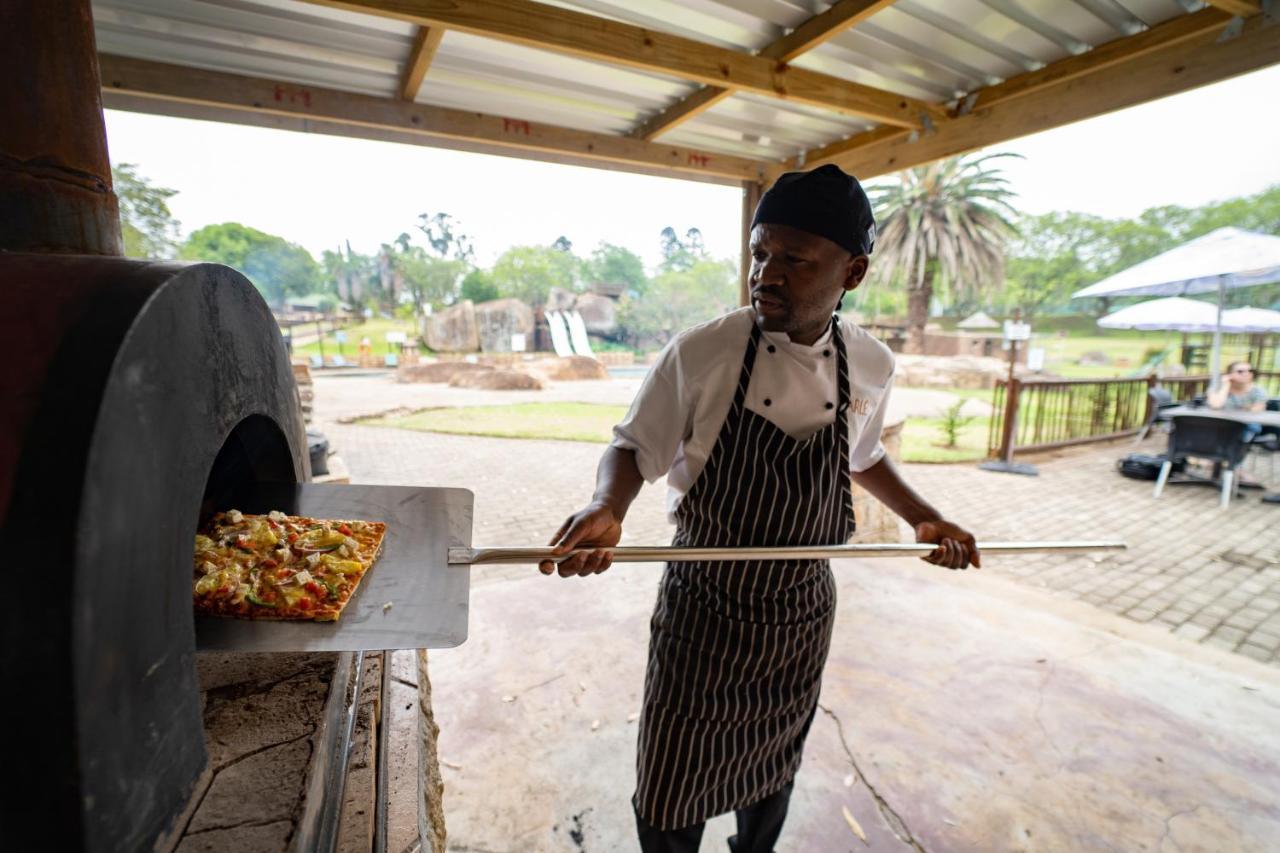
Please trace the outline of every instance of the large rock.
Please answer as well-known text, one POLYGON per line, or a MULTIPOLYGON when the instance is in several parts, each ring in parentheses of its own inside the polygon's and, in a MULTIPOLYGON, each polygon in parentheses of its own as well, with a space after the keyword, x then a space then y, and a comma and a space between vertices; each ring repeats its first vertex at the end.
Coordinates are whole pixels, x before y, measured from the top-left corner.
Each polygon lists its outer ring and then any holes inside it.
POLYGON ((578 296, 573 307, 582 316, 586 330, 590 333, 603 334, 609 334, 616 328, 617 302, 609 297, 590 293, 585 293, 578 296))
POLYGON ((439 352, 475 352, 481 347, 474 304, 469 300, 464 300, 455 305, 423 318, 423 336, 429 348, 439 352))
POLYGON ((519 299, 509 298, 485 302, 475 306, 475 318, 478 329, 480 349, 485 352, 512 352, 512 336, 517 334, 524 335, 526 340, 526 348, 532 348, 532 335, 534 327, 534 317, 532 309, 519 299))
POLYGON ((572 309, 577 295, 568 290, 554 285, 549 291, 547 301, 545 306, 547 311, 555 311, 564 312, 572 309))
POLYGON ((527 363, 525 367, 537 374, 554 381, 596 380, 610 378, 608 371, 604 364, 593 357, 574 355, 561 358, 546 358, 527 363))
POLYGON ((400 365, 396 373, 396 381, 404 383, 442 383, 449 382, 456 375, 460 373, 485 371, 492 369, 490 366, 463 361, 437 361, 426 363, 400 365))
POLYGON ((488 390, 541 390, 545 384, 537 377, 527 373, 505 369, 489 369, 489 370, 458 373, 449 382, 450 387, 469 388, 488 390))

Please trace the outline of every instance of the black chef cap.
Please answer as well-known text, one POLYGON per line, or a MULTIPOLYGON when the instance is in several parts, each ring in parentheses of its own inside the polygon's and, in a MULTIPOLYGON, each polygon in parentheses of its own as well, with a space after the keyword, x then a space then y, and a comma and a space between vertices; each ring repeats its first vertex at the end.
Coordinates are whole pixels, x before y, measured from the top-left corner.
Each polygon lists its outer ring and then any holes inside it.
POLYGON ((797 228, 828 239, 855 255, 871 254, 876 235, 874 218, 869 200, 858 181, 835 165, 829 164, 807 172, 792 172, 781 175, 770 189, 764 193, 757 207, 751 224, 778 224, 797 228))

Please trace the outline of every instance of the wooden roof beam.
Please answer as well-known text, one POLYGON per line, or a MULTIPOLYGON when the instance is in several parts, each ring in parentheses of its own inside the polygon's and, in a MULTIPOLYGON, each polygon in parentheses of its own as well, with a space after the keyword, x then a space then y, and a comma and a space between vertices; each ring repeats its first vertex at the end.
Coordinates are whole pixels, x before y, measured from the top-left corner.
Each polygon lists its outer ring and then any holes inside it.
MULTIPOLYGON (((1119 41, 1135 42, 1127 54, 1117 50, 1102 55, 1092 67, 1087 59, 1102 48, 991 87, 991 97, 984 103, 980 94, 972 111, 939 125, 935 133, 912 138, 912 133, 892 128, 880 128, 810 153, 807 166, 833 162, 861 178, 869 178, 941 159, 1192 89, 1280 62, 1280 27, 1267 27, 1260 17, 1246 21, 1240 36, 1219 44, 1218 35, 1231 16, 1214 9, 1207 9, 1119 41), (1064 65, 1048 80, 1031 76, 1049 73, 1058 65, 1064 65)), ((770 170, 770 179, 798 164, 792 161, 770 170)))
POLYGON ((279 116, 307 120, 290 125, 293 129, 308 130, 307 121, 324 124, 322 132, 339 133, 347 127, 353 136, 367 136, 432 145, 444 140, 442 147, 467 147, 458 143, 473 143, 485 151, 597 167, 613 166, 672 177, 712 178, 725 183, 759 180, 768 164, 750 159, 525 121, 281 81, 102 54, 98 55, 105 103, 110 107, 113 93, 135 110, 149 101, 209 107, 225 122, 243 114, 250 125, 265 123, 252 117, 279 116))
POLYGON ((408 101, 415 101, 423 81, 445 32, 444 28, 423 26, 418 29, 412 49, 405 67, 401 83, 401 98, 408 101))
POLYGON ((526 0, 305 0, 326 7, 451 29, 578 57, 659 73, 713 86, 738 89, 769 97, 786 99, 902 127, 922 128, 926 114, 935 122, 946 114, 940 106, 813 71, 791 67, 772 58, 722 48, 678 36, 526 0))
POLYGON ((1206 0, 1207 4, 1231 15, 1247 18, 1261 13, 1262 9, 1258 0, 1206 0))
MULTIPOLYGON (((891 6, 894 0, 839 0, 825 11, 810 18, 791 32, 761 49, 759 55, 785 63, 818 46, 838 34, 857 25, 885 7, 891 6)), ((634 137, 649 140, 694 117, 732 94, 733 89, 708 86, 684 98, 647 120, 632 131, 634 137)))

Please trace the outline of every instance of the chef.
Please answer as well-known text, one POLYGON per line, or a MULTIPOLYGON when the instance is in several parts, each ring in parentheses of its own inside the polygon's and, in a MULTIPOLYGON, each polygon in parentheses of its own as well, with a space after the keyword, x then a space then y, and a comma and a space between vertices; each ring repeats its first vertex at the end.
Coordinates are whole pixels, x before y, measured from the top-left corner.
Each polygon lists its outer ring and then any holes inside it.
MULTIPOLYGON (((954 570, 981 565, 973 535, 947 520, 903 481, 879 442, 895 365, 885 344, 835 315, 843 296, 864 281, 876 233, 871 206, 859 182, 831 164, 811 171, 784 174, 763 196, 754 214, 750 239, 750 305, 682 332, 662 351, 598 465, 596 492, 588 505, 565 521, 551 541, 558 555, 578 547, 595 549, 540 566, 542 573, 581 577, 608 569, 629 507, 644 482, 668 477, 668 515, 676 526, 675 547, 744 547, 846 543, 855 528, 849 482, 856 482, 912 525, 917 541, 938 544, 926 560, 954 570)), ((807 733, 814 716, 835 617, 835 585, 827 560, 679 562, 666 565, 654 611, 640 727, 634 805, 641 849, 647 853, 697 850, 706 819, 735 810, 738 834, 729 841, 734 853, 769 853, 779 837, 807 733)))

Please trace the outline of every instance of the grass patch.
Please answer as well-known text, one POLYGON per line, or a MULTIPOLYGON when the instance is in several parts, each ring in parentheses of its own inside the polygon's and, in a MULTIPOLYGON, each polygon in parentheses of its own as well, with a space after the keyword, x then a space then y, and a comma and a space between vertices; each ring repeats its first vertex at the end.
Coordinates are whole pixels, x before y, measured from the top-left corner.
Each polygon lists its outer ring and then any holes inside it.
POLYGON ((627 410, 625 406, 578 403, 524 403, 510 405, 428 409, 405 415, 365 419, 362 424, 441 433, 524 439, 546 439, 608 443, 612 438, 612 427, 623 419, 627 410))
MULTIPOLYGON (((323 339, 323 353, 328 358, 339 354, 350 360, 357 356, 361 339, 369 337, 373 353, 379 357, 396 349, 395 345, 388 345, 385 339, 386 332, 405 332, 411 341, 416 339, 417 334, 413 320, 373 318, 342 329, 347 335, 347 342, 342 344, 340 353, 338 343, 326 321, 326 333, 323 339)), ((320 344, 314 339, 305 344, 295 344, 292 351, 298 355, 319 355, 321 351, 320 344)), ((293 327, 296 334, 315 333, 314 323, 293 327)))
MULTIPOLYGON (((522 439, 561 440, 606 443, 612 439, 612 427, 625 416, 628 407, 583 403, 524 403, 510 405, 428 409, 409 414, 363 419, 360 424, 440 433, 522 439)), ((945 440, 939 428, 942 418, 909 418, 904 426, 902 446, 903 461, 940 463, 973 461, 985 458, 989 418, 976 418, 960 430, 957 448, 938 447, 945 440)))
POLYGON ((939 447, 946 440, 940 427, 943 418, 922 418, 912 417, 907 419, 903 427, 901 453, 903 462, 944 463, 977 461, 986 458, 989 418, 976 418, 959 430, 956 448, 939 447))

